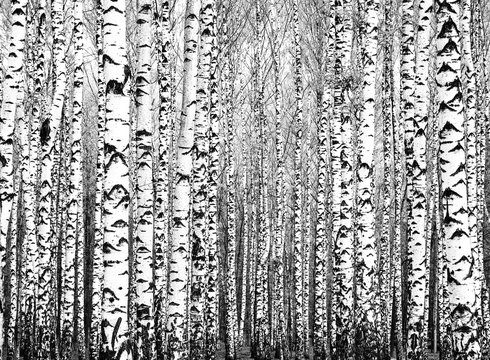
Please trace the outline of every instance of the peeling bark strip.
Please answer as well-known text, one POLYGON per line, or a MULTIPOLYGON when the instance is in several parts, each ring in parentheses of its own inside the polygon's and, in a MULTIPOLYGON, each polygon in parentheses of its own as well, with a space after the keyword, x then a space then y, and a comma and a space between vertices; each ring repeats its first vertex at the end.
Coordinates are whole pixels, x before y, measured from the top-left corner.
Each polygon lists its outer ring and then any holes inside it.
POLYGON ((443 219, 442 230, 445 243, 445 253, 447 264, 447 289, 449 312, 448 322, 450 331, 452 356, 457 360, 480 359, 480 341, 477 332, 476 320, 478 313, 474 283, 476 279, 472 268, 475 260, 470 235, 470 221, 468 211, 469 196, 467 187, 468 175, 465 165, 468 159, 465 149, 465 116, 463 103, 461 75, 462 65, 460 50, 461 41, 459 16, 463 10, 461 0, 450 1, 438 1, 436 9, 437 21, 436 48, 438 114, 440 146, 439 151, 439 166, 441 182, 443 219))
POLYGON ((188 0, 185 17, 184 43, 184 66, 183 89, 182 110, 180 120, 180 131, 177 141, 176 176, 175 181, 173 219, 170 249, 169 270, 169 289, 167 335, 167 353, 170 360, 188 359, 187 336, 188 323, 187 318, 188 287, 189 277, 188 271, 189 249, 191 188, 192 164, 192 150, 195 144, 194 135, 194 126, 196 111, 196 97, 198 53, 199 21, 199 14, 201 6, 201 1, 188 0))
POLYGON ((129 171, 128 167, 129 155, 129 142, 131 130, 129 112, 130 99, 128 94, 129 86, 128 80, 129 71, 126 52, 126 13, 124 0, 104 0, 102 4, 103 18, 102 32, 103 44, 102 52, 103 58, 105 93, 104 166, 105 173, 103 186, 104 192, 103 206, 104 216, 104 234, 103 246, 104 272, 102 298, 102 311, 101 358, 108 359, 129 360, 133 358, 133 347, 130 342, 128 318, 129 314, 128 304, 129 288, 129 248, 128 244, 129 234, 129 171))

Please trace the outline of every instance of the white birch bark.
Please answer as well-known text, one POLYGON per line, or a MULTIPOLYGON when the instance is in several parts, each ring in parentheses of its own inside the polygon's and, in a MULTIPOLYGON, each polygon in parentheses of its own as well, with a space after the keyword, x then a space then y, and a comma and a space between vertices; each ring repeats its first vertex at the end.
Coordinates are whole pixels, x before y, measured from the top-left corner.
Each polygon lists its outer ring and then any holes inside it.
POLYGON ((353 158, 351 141, 352 129, 348 96, 349 89, 352 85, 351 70, 350 64, 351 60, 353 30, 352 26, 352 4, 349 0, 341 4, 337 4, 336 8, 338 21, 336 30, 337 34, 336 45, 337 52, 336 65, 336 74, 337 86, 334 91, 334 110, 332 143, 333 209, 332 217, 338 216, 338 221, 334 220, 333 227, 334 251, 334 288, 332 310, 333 317, 332 330, 332 355, 343 351, 350 357, 352 352, 353 326, 354 320, 353 307, 354 295, 353 291, 354 271, 354 255, 352 227, 353 182, 352 175, 353 158))
POLYGON ((84 4, 80 1, 74 1, 73 5, 75 46, 74 57, 75 64, 73 90, 73 112, 71 122, 70 157, 70 167, 68 191, 67 218, 63 257, 63 302, 61 311, 62 315, 62 359, 68 359, 74 354, 78 354, 80 347, 76 348, 75 345, 84 345, 83 338, 75 339, 75 333, 79 336, 84 333, 82 319, 84 298, 83 297, 83 246, 84 238, 82 172, 81 154, 83 87, 84 82, 83 65, 83 43, 84 39, 83 20, 84 4))
POLYGON ((105 109, 105 88, 103 59, 102 36, 103 15, 102 10, 102 0, 98 0, 96 6, 96 23, 97 29, 96 38, 97 60, 97 93, 98 97, 97 126, 97 154, 96 177, 94 223, 95 230, 94 234, 92 276, 92 304, 90 338, 90 359, 97 359, 99 354, 101 341, 102 290, 104 273, 103 264, 103 242, 104 230, 103 201, 104 177, 105 173, 104 166, 104 153, 105 109))
POLYGON ((213 24, 211 32, 212 40, 209 99, 210 115, 210 123, 208 131, 209 145, 209 160, 208 181, 209 185, 208 194, 208 210, 207 214, 208 230, 207 280, 206 289, 206 297, 205 324, 206 324, 205 345, 206 357, 211 360, 215 359, 216 354, 218 327, 218 291, 217 284, 218 270, 217 253, 218 249, 217 218, 217 200, 219 176, 220 171, 219 164, 219 128, 218 105, 218 71, 217 56, 218 48, 216 42, 216 5, 214 1, 211 10, 213 13, 213 24))
POLYGON ((426 190, 428 185, 426 174, 426 150, 427 144, 426 137, 428 114, 429 89, 428 85, 429 79, 429 51, 431 31, 432 2, 424 0, 419 5, 416 49, 415 83, 414 94, 414 124, 413 157, 412 169, 413 187, 412 213, 410 225, 411 236, 409 245, 410 263, 410 269, 408 277, 409 286, 408 335, 407 354, 408 358, 418 359, 423 353, 426 342, 428 315, 428 270, 430 251, 428 251, 427 210, 426 190))
POLYGON ((442 196, 442 208, 443 212, 442 233, 446 245, 444 251, 447 263, 447 286, 450 333, 452 344, 451 352, 454 359, 480 359, 480 342, 477 334, 476 317, 478 310, 475 306, 477 300, 474 287, 475 275, 472 271, 474 261, 470 233, 470 223, 468 211, 468 190, 467 186, 468 176, 465 164, 468 160, 464 145, 464 113, 461 84, 461 57, 458 50, 461 43, 459 21, 459 17, 462 11, 461 0, 448 3, 439 3, 437 9, 437 59, 437 92, 440 147, 439 152, 439 166, 442 196))
POLYGON ((14 199, 11 214, 9 239, 10 238, 9 260, 10 274, 9 278, 10 294, 10 306, 8 323, 6 328, 7 334, 7 358, 17 358, 19 347, 18 336, 22 330, 18 321, 19 317, 19 309, 20 281, 22 278, 21 269, 24 263, 22 253, 18 248, 19 239, 22 234, 20 227, 22 219, 22 208, 23 200, 20 193, 25 187, 28 169, 29 147, 28 141, 29 135, 29 126, 27 117, 25 115, 25 76, 19 79, 18 97, 15 117, 20 135, 16 135, 20 150, 20 162, 14 175, 14 191, 17 195, 14 199))
POLYGON ((274 69, 274 95, 275 117, 275 145, 276 167, 275 193, 276 203, 276 211, 274 235, 275 242, 274 257, 275 270, 274 279, 275 285, 273 307, 277 320, 277 328, 275 332, 277 335, 278 346, 281 358, 284 358, 285 340, 286 335, 284 307, 284 247, 284 214, 283 210, 285 190, 284 171, 284 157, 282 127, 282 99, 280 79, 280 52, 278 14, 278 6, 275 0, 271 1, 271 15, 272 35, 273 39, 272 50, 274 69))
POLYGON ((303 264, 302 228, 302 208, 301 204, 302 196, 302 183, 301 179, 302 175, 301 166, 302 139, 303 125, 303 105, 302 92, 303 88, 302 75, 302 53, 300 39, 299 18, 298 1, 293 1, 293 21, 294 43, 294 72, 295 94, 295 101, 296 107, 294 119, 294 125, 296 137, 294 151, 294 261, 294 298, 295 304, 294 308, 293 353, 293 358, 301 358, 305 349, 304 337, 304 331, 305 327, 302 310, 305 300, 303 297, 303 282, 302 280, 303 264))
POLYGON ((55 260, 51 255, 55 241, 56 217, 55 197, 53 193, 54 186, 52 172, 57 173, 55 166, 56 140, 63 114, 63 106, 65 98, 66 79, 65 46, 65 36, 63 27, 65 16, 64 1, 58 0, 52 2, 52 17, 53 35, 57 40, 53 45, 53 62, 54 94, 49 113, 43 121, 41 127, 41 161, 40 190, 38 224, 38 239, 39 253, 38 282, 39 290, 37 302, 37 312, 39 340, 39 356, 46 357, 49 352, 50 343, 54 340, 55 305, 54 300, 55 260))
MULTIPOLYGON (((12 25, 6 75, 2 85, 2 102, 0 112, 0 282, 4 279, 4 274, 8 227, 10 222, 12 205, 14 197, 13 145, 13 140, 15 128, 15 116, 18 97, 18 89, 20 78, 24 65, 24 48, 27 26, 26 22, 27 6, 27 0, 21 0, 12 4, 12 25)), ((3 353, 5 336, 4 329, 4 318, 5 306, 4 287, 0 285, 0 357, 3 358, 3 353)))
POLYGON ((188 358, 187 339, 187 332, 188 272, 190 221, 190 206, 192 165, 192 149, 194 145, 194 124, 196 112, 196 97, 199 25, 199 15, 201 4, 200 0, 194 1, 188 0, 185 17, 184 46, 184 66, 183 89, 182 111, 180 119, 180 131, 177 141, 176 173, 173 208, 173 219, 170 250, 169 267, 170 265, 167 335, 167 351, 169 359, 184 359, 188 358))
POLYGON ((209 87, 211 60, 213 41, 214 1, 203 0, 200 14, 200 52, 197 87, 197 113, 195 125, 195 140, 193 174, 193 182, 192 241, 191 259, 192 267, 191 271, 190 308, 190 357, 197 360, 205 358, 204 336, 205 324, 204 310, 205 306, 207 261, 208 251, 208 223, 206 215, 208 203, 208 189, 209 141, 208 137, 209 123, 209 110, 210 106, 209 87))
POLYGON ((121 0, 114 1, 104 0, 102 4, 103 19, 102 32, 103 43, 102 48, 104 73, 105 99, 104 158, 104 178, 103 187, 104 191, 103 204, 104 221, 103 252, 104 270, 103 268, 101 356, 108 359, 128 360, 133 358, 133 349, 130 345, 128 317, 129 318, 128 300, 129 294, 129 248, 128 243, 129 235, 129 192, 130 188, 128 163, 129 159, 130 133, 129 99, 128 90, 129 70, 126 51, 126 16, 125 1, 121 0))
POLYGON ((375 298, 377 285, 378 251, 375 235, 374 182, 374 155, 375 143, 374 138, 375 132, 376 68, 378 45, 379 1, 375 0, 367 3, 365 9, 365 26, 363 64, 364 71, 363 78, 363 107, 361 111, 357 134, 358 140, 357 150, 358 154, 357 177, 357 196, 358 210, 357 231, 358 251, 356 268, 357 272, 357 313, 358 331, 362 331, 365 337, 365 343, 360 346, 370 353, 376 349, 375 322, 376 310, 375 298))
POLYGON ((138 5, 137 26, 137 55, 138 61, 135 80, 136 90, 135 104, 136 108, 136 131, 135 135, 136 147, 136 215, 135 260, 136 292, 135 296, 136 316, 136 345, 138 359, 150 360, 155 358, 154 329, 154 317, 153 260, 153 243, 154 225, 153 202, 153 158, 152 135, 152 81, 150 72, 152 61, 152 16, 154 15, 153 0, 140 0, 138 5))
POLYGON ((155 266, 154 270, 155 284, 155 332, 157 359, 161 358, 165 351, 163 342, 166 320, 166 311, 168 279, 168 239, 169 217, 167 212, 169 208, 169 148, 171 132, 169 131, 171 101, 170 96, 170 34, 169 1, 163 1, 159 10, 157 37, 158 55, 159 93, 160 98, 159 121, 159 138, 157 183, 155 187, 156 195, 155 203, 154 238, 154 256, 155 266))

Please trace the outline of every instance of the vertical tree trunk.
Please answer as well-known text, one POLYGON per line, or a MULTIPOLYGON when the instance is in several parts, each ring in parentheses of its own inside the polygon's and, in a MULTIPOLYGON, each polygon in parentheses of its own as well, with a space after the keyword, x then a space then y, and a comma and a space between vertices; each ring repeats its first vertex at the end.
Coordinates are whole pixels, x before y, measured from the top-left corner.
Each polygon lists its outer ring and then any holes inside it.
POLYGON ((38 233, 39 255, 38 283, 39 289, 37 304, 37 317, 39 324, 36 328, 39 332, 39 356, 47 357, 50 350, 50 345, 55 339, 55 301, 54 286, 56 279, 56 260, 51 254, 56 240, 54 231, 55 227, 56 201, 53 192, 54 185, 52 177, 52 170, 56 175, 55 163, 56 143, 55 143, 62 118, 66 84, 65 39, 63 26, 65 17, 63 0, 55 0, 52 5, 52 19, 53 35, 57 40, 53 46, 53 63, 54 95, 49 114, 43 121, 41 128, 41 176, 40 181, 41 185, 39 203, 39 216, 38 233))
POLYGON ((35 316, 36 296, 38 287, 37 282, 38 255, 36 219, 37 215, 36 195, 38 187, 38 177, 39 151, 40 140, 39 136, 40 120, 45 111, 43 103, 45 74, 44 50, 45 20, 45 2, 40 0, 35 9, 35 20, 32 26, 37 34, 31 41, 32 66, 35 70, 29 68, 33 83, 32 106, 30 117, 29 150, 28 178, 23 193, 25 225, 24 248, 24 259, 27 268, 23 280, 23 291, 22 312, 25 322, 24 333, 21 337, 22 344, 22 350, 26 352, 26 356, 35 356, 35 350, 34 342, 36 331, 36 320, 35 316))
POLYGON ((63 280, 62 331, 61 357, 68 360, 73 356, 83 356, 83 351, 79 354, 85 344, 80 336, 84 334, 83 319, 83 305, 84 301, 83 294, 83 251, 84 235, 82 173, 81 152, 83 88, 84 81, 83 66, 83 32, 83 16, 84 6, 82 2, 78 0, 73 3, 75 50, 74 58, 75 62, 73 92, 73 112, 71 121, 70 166, 68 193, 68 200, 66 229, 64 245, 63 272, 62 276, 63 280))
POLYGON ((205 312, 205 350, 207 359, 213 360, 216 356, 217 337, 218 327, 218 291, 217 287, 218 269, 217 257, 218 241, 217 227, 218 221, 217 202, 219 175, 220 171, 219 166, 219 128, 218 105, 218 69, 217 58, 218 48, 216 42, 216 3, 213 2, 211 8, 213 23, 210 30, 212 39, 209 98, 210 125, 208 131, 209 142, 208 199, 208 210, 207 214, 208 230, 207 280, 206 289, 206 300, 207 304, 205 312))
POLYGON ((302 266, 303 260, 302 233, 302 178, 301 163, 303 120, 303 102, 302 98, 303 94, 302 73, 302 53, 300 40, 299 17, 298 2, 294 0, 293 5, 294 56, 294 70, 295 98, 296 108, 294 118, 294 125, 296 136, 294 152, 294 253, 294 294, 295 304, 294 308, 293 353, 293 358, 302 358, 305 345, 304 342, 304 331, 305 327, 302 310, 305 299, 303 297, 302 266))
MULTIPOLYGON (((416 323, 420 322, 420 316, 423 316, 424 296, 420 292, 417 281, 420 275, 425 276, 425 269, 419 267, 418 260, 425 255, 425 242, 420 242, 420 237, 414 238, 414 232, 418 232, 416 220, 413 215, 414 206, 413 189, 413 145, 415 129, 414 124, 415 52, 413 23, 414 19, 414 2, 410 0, 402 0, 401 52, 400 85, 401 102, 400 106, 401 112, 401 127, 404 131, 405 167, 405 197, 402 201, 407 210, 407 243, 408 277, 408 302, 409 308, 408 335, 412 342, 409 346, 405 346, 404 335, 398 339, 400 355, 403 359, 407 350, 413 357, 420 347, 420 337, 417 333, 416 323)), ((402 326, 402 317, 400 317, 398 327, 402 326)), ((400 215, 404 214, 402 208, 400 215)))
POLYGON ((411 167, 412 173, 413 191, 410 228, 409 257, 410 270, 408 276, 409 289, 407 351, 408 359, 420 359, 427 345, 428 300, 428 282, 429 254, 427 205, 426 192, 427 186, 426 167, 426 148, 427 144, 426 137, 428 114, 429 89, 428 84, 429 52, 431 28, 431 1, 422 0, 419 5, 416 51, 414 106, 414 118, 413 161, 411 167))
MULTIPOLYGON (((27 0, 21 0, 12 4, 12 26, 6 76, 2 85, 3 89, 2 102, 0 112, 0 208, 0 281, 3 282, 6 259, 7 234, 11 213, 12 205, 14 198, 13 146, 13 139, 15 128, 15 118, 18 93, 18 84, 21 78, 23 72, 24 60, 24 46, 27 26, 26 22, 27 6, 27 0)), ((4 327, 5 297, 4 287, 0 285, 0 358, 4 359, 4 342, 5 338, 4 327)))
MULTIPOLYGON (((393 186, 394 190, 392 194, 394 199, 393 208, 393 231, 391 255, 391 283, 393 293, 391 331, 391 350, 396 349, 395 356, 402 353, 403 342, 402 319, 402 286, 401 231, 401 223, 403 203, 405 195, 405 190, 403 187, 403 164, 404 134, 402 130, 400 105, 401 103, 401 57, 392 55, 392 105, 393 109, 392 134, 392 157, 393 161, 392 172, 393 186)), ((393 31, 394 31, 392 51, 393 54, 401 54, 401 5, 399 0, 392 5, 393 31)))
POLYGON ((203 0, 199 18, 201 38, 197 88, 197 113, 195 125, 195 144, 193 158, 194 162, 193 169, 192 199, 193 203, 192 220, 191 268, 190 311, 190 355, 192 359, 204 359, 205 354, 204 339, 205 320, 204 315, 204 310, 206 290, 206 280, 208 245, 208 222, 206 216, 208 201, 208 165, 209 141, 208 137, 209 123, 209 86, 211 59, 213 40, 212 34, 214 20, 213 16, 214 0, 203 0))
POLYGON ((275 118, 275 143, 276 169, 275 191, 276 205, 276 212, 274 234, 275 241, 274 260, 275 269, 274 278, 275 285, 274 290, 273 308, 277 318, 277 328, 275 331, 277 338, 280 355, 283 360, 284 358, 286 329, 285 328, 285 318, 283 302, 284 292, 284 253, 284 237, 283 220, 284 214, 283 210, 284 204, 284 159, 282 127, 282 99, 280 79, 280 51, 278 23, 277 15, 278 11, 276 1, 271 1, 271 22, 273 29, 273 37, 272 52, 274 68, 274 96, 275 118))
POLYGON ((478 201, 477 174, 477 141, 475 92, 475 79, 474 64, 471 49, 470 27, 471 11, 471 0, 463 0, 460 15, 461 33, 462 37, 461 42, 462 66, 461 70, 464 116, 464 127, 466 160, 468 203, 469 236, 472 243, 472 255, 474 260, 473 271, 477 313, 476 318, 478 333, 482 330, 483 321, 482 316, 482 287, 485 280, 483 269, 483 241, 479 241, 477 227, 477 205, 478 201))
POLYGON ((312 237, 311 224, 312 220, 311 209, 311 201, 312 193, 310 166, 312 154, 311 151, 311 147, 312 137, 310 123, 307 123, 305 131, 306 133, 305 150, 303 154, 303 159, 301 163, 306 165, 303 173, 304 182, 303 183, 304 188, 303 192, 302 227, 302 253, 303 261, 302 265, 303 299, 303 307, 302 312, 304 328, 302 336, 304 343, 304 351, 302 355, 304 358, 310 351, 310 306, 310 274, 311 252, 311 241, 312 237))
POLYGON ((168 282, 168 259, 169 209, 169 160, 171 133, 171 78, 170 49, 171 43, 169 1, 163 0, 158 15, 158 30, 157 35, 159 87, 160 104, 159 115, 159 132, 158 169, 157 182, 155 188, 156 193, 155 206, 154 234, 154 256, 155 266, 154 271, 155 293, 155 334, 157 359, 162 360, 165 352, 165 343, 164 339, 167 316, 168 282))
POLYGON ((135 83, 136 87, 136 131, 135 135, 136 147, 136 220, 136 229, 134 263, 135 267, 136 287, 135 301, 136 311, 136 346, 138 359, 145 360, 151 360, 155 358, 154 334, 154 319, 153 262, 153 236, 154 232, 153 195, 153 170, 152 123, 152 81, 150 72, 152 63, 151 45, 152 41, 152 32, 153 0, 140 0, 138 5, 137 26, 137 56, 138 60, 135 83))
POLYGON ((199 26, 199 14, 202 2, 188 0, 185 17, 184 46, 184 63, 183 94, 180 132, 177 143, 176 173, 173 209, 173 218, 169 266, 170 266, 167 335, 167 350, 169 359, 186 359, 188 355, 187 344, 187 332, 188 272, 190 217, 190 206, 192 165, 192 149, 194 145, 194 122, 196 111, 196 97, 199 26))
POLYGON ((468 212, 468 191, 467 187, 468 175, 464 165, 468 159, 464 145, 464 113, 461 84, 461 59, 458 49, 461 42, 459 23, 459 17, 462 11, 461 0, 450 3, 439 3, 437 9, 437 70, 438 118, 440 129, 439 168, 441 181, 443 218, 442 231, 446 245, 445 252, 447 263, 447 285, 450 333, 452 340, 452 356, 456 359, 480 359, 480 346, 474 319, 477 314, 475 289, 474 287, 475 275, 472 270, 474 260, 470 235, 470 224, 468 212))
POLYGON ((352 356, 353 345, 354 277, 354 254, 352 230, 352 206, 353 202, 352 155, 351 136, 352 134, 348 91, 352 85, 352 76, 350 67, 352 46, 352 4, 349 0, 341 4, 337 4, 336 9, 337 14, 336 65, 336 79, 337 85, 334 91, 334 113, 332 139, 333 206, 333 216, 339 219, 333 223, 334 254, 334 283, 332 311, 333 316, 332 325, 332 355, 337 356, 344 353, 347 357, 352 356))
MULTIPOLYGON (((327 214, 330 208, 327 204, 327 193, 329 177, 328 173, 329 163, 328 149, 330 149, 328 139, 330 131, 329 126, 329 119, 332 115, 333 105, 331 82, 327 81, 328 77, 333 77, 334 61, 334 28, 334 6, 330 3, 328 16, 329 22, 326 33, 321 33, 321 59, 320 69, 321 73, 319 89, 317 91, 317 105, 318 109, 317 119, 318 159, 318 176, 317 217, 315 243, 314 286, 314 311, 313 336, 314 358, 325 358, 327 349, 325 348, 327 333, 327 249, 329 241, 328 236, 328 225, 327 214)), ((322 15, 327 16, 326 10, 322 15)), ((326 1, 322 6, 327 6, 326 1)))
MULTIPOLYGON (((233 95, 233 83, 231 77, 231 70, 228 64, 224 70, 224 91, 225 99, 224 110, 224 115, 227 122, 226 149, 227 153, 226 166, 227 207, 227 262, 226 285, 226 312, 227 358, 231 359, 235 359, 237 355, 237 310, 236 287, 236 212, 235 190, 236 188, 235 179, 235 174, 234 133, 235 129, 232 109, 231 99, 233 95)), ((231 61, 229 55, 224 59, 228 63, 231 61)), ((230 47, 230 42, 226 44, 230 47)))
POLYGON ((92 271, 92 299, 90 339, 90 359, 94 360, 98 358, 100 349, 101 339, 102 294, 104 277, 103 260, 104 213, 103 208, 104 177, 105 173, 104 163, 105 127, 105 122, 106 110, 105 105, 106 97, 104 74, 102 39, 103 13, 102 4, 102 0, 97 0, 96 13, 96 21, 97 29, 96 38, 97 60, 97 92, 98 96, 97 127, 97 153, 95 203, 94 220, 94 225, 95 231, 94 235, 92 271))
POLYGON ((379 1, 375 0, 366 4, 364 44, 363 65, 364 70, 363 79, 363 106, 358 127, 358 139, 357 194, 358 212, 357 231, 358 251, 356 268, 357 284, 357 330, 362 336, 362 344, 358 344, 358 349, 363 352, 363 356, 375 356, 376 346, 376 332, 375 315, 380 310, 376 308, 377 273, 378 269, 378 248, 375 238, 374 180, 374 155, 375 143, 374 139, 375 127, 376 69, 378 46, 379 1))
POLYGON ((20 162, 15 173, 14 184, 14 193, 18 193, 14 200, 11 214, 10 235, 10 247, 9 251, 10 273, 8 280, 10 287, 10 305, 7 329, 7 355, 9 359, 15 359, 18 355, 18 336, 21 330, 19 319, 20 290, 22 277, 20 270, 24 263, 22 250, 17 247, 25 233, 22 228, 23 218, 22 206, 24 201, 21 192, 25 187, 27 180, 28 172, 29 146, 28 142, 29 136, 29 122, 24 111, 25 107, 25 80, 20 78, 19 85, 16 114, 17 124, 20 134, 18 137, 20 148, 20 162))
POLYGON ((129 109, 130 99, 128 93, 129 68, 127 63, 126 44, 126 19, 125 2, 121 0, 114 1, 104 0, 102 4, 104 17, 102 25, 105 97, 104 162, 104 169, 105 173, 103 185, 104 191, 103 207, 104 217, 104 244, 103 248, 104 270, 102 301, 102 343, 101 356, 107 359, 133 359, 133 347, 130 343, 128 324, 129 311, 128 307, 129 285, 129 194, 129 170, 130 122, 129 109))
POLYGON ((391 346, 393 296, 392 267, 391 252, 394 234, 394 216, 395 200, 393 171, 394 167, 393 146, 394 148, 393 123, 394 119, 393 112, 393 80, 392 39, 391 35, 392 29, 392 0, 385 0, 384 5, 383 52, 383 78, 382 91, 383 135, 384 139, 383 144, 383 189, 382 193, 384 197, 383 205, 382 235, 379 244, 380 251, 379 262, 379 268, 380 276, 379 281, 381 305, 383 311, 380 315, 381 327, 380 342, 384 344, 381 350, 382 354, 390 357, 391 346))

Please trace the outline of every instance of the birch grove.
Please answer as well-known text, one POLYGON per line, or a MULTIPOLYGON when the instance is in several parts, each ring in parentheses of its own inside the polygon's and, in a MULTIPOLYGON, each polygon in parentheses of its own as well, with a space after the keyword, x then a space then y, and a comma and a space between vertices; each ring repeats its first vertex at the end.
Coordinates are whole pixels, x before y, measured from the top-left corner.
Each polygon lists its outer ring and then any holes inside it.
POLYGON ((490 4, 487 0, 253 0, 5 0, 0 7, 0 360, 236 360, 240 359, 321 360, 482 360, 490 358, 490 249, 488 157, 490 4))

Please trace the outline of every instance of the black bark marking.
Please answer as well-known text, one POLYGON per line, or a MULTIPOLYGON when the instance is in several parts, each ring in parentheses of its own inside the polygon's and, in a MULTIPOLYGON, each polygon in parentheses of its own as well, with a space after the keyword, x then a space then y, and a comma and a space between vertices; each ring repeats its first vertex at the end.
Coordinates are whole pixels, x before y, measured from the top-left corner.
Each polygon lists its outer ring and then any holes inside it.
POLYGON ((50 125, 50 121, 49 119, 45 119, 42 124, 40 132, 40 137, 41 145, 43 146, 47 145, 49 140, 50 140, 50 130, 51 132, 50 125))

